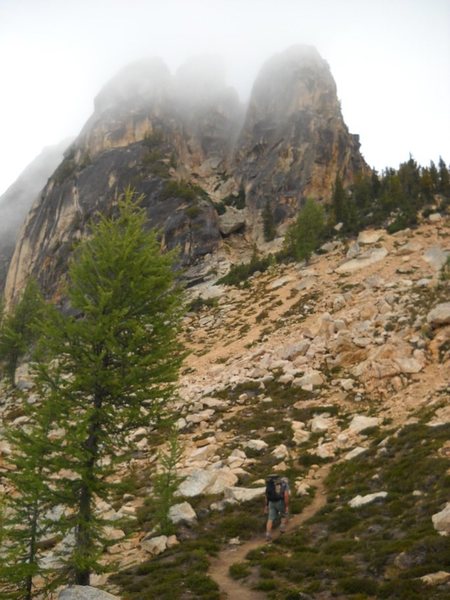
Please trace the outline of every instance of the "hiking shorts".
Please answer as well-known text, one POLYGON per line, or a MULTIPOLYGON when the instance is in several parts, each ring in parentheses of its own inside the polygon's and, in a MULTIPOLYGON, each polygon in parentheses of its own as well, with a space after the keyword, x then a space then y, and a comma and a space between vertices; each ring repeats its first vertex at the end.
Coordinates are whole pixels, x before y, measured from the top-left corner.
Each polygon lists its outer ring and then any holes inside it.
POLYGON ((285 504, 284 500, 279 500, 277 501, 269 501, 268 506, 268 520, 273 521, 278 517, 282 519, 286 517, 286 513, 285 504))

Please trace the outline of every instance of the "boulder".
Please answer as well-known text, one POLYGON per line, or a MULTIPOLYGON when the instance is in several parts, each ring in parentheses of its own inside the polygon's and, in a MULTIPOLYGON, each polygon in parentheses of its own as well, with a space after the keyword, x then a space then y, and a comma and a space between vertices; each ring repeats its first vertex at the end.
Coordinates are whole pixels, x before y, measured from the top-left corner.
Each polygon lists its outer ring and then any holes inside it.
POLYGON ((174 524, 177 524, 181 523, 189 526, 197 522, 197 516, 194 510, 191 505, 187 502, 184 502, 177 504, 170 507, 168 516, 170 521, 174 524))
POLYGON ((222 234, 226 236, 238 231, 244 228, 246 223, 245 216, 245 212, 237 209, 233 207, 229 206, 224 214, 219 216, 218 221, 219 229, 222 234))
POLYGON ((142 549, 150 554, 154 556, 158 555, 162 553, 167 549, 168 537, 164 535, 159 536, 147 539, 145 537, 140 544, 142 549))
POLYGON ((388 252, 386 248, 381 247, 365 253, 351 260, 347 261, 335 269, 335 273, 351 273, 355 271, 360 270, 378 262, 382 260, 387 256, 388 252))
POLYGON ((369 494, 364 496, 358 495, 349 502, 350 507, 355 508, 369 504, 377 500, 381 499, 385 499, 387 496, 387 492, 376 492, 378 493, 369 494))
POLYGON ((384 231, 370 230, 366 230, 360 232, 357 239, 358 244, 372 244, 378 242, 383 236, 384 231))
POLYGON ((250 501, 256 498, 263 496, 265 492, 265 486, 263 487, 253 488, 231 487, 225 488, 224 493, 224 497, 226 501, 237 502, 245 502, 250 501))
POLYGON ((446 536, 450 534, 450 502, 448 502, 442 511, 439 512, 432 515, 432 519, 433 525, 436 530, 441 535, 446 536))
POLYGON ((444 325, 450 323, 450 302, 446 302, 437 305, 428 313, 427 317, 427 321, 432 327, 436 327, 444 325))
POLYGON ((328 431, 332 423, 329 418, 318 415, 313 418, 310 423, 310 428, 313 433, 322 433, 328 431))
POLYGON ((353 417, 353 418, 348 428, 355 433, 359 433, 369 428, 378 426, 380 422, 380 419, 376 417, 367 417, 363 415, 357 415, 353 417))
POLYGON ((73 585, 61 591, 58 596, 58 600, 120 600, 120 597, 106 592, 90 586, 85 586, 73 585))
POLYGON ((268 448, 268 444, 262 440, 254 439, 245 443, 245 447, 251 450, 257 451, 259 452, 264 450, 268 448))
POLYGON ((420 576, 420 580, 427 585, 442 585, 450 582, 450 573, 445 571, 439 571, 437 572, 428 574, 421 577, 420 576))
POLYGON ((423 364, 422 364, 414 358, 400 357, 402 358, 395 358, 394 361, 400 369, 401 373, 408 374, 419 373, 423 368, 423 364))
POLYGON ((432 246, 425 251, 422 258, 433 268, 436 270, 440 270, 447 260, 448 252, 444 250, 439 246, 432 246))

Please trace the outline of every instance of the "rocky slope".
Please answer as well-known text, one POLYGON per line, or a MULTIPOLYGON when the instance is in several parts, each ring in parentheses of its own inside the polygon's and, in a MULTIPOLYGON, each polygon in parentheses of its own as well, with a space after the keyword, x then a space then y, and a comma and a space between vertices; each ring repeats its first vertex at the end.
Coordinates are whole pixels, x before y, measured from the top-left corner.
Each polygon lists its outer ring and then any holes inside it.
POLYGON ((326 63, 313 48, 300 46, 274 57, 263 68, 255 83, 247 110, 242 106, 234 90, 227 87, 222 71, 213 59, 200 59, 186 63, 173 77, 160 59, 146 60, 127 67, 105 86, 96 98, 94 113, 47 184, 38 202, 34 205, 22 230, 10 267, 5 291, 8 303, 16 296, 29 273, 37 276, 48 296, 56 295, 74 242, 86 233, 87 220, 98 210, 108 213, 117 194, 129 185, 144 195, 151 225, 161 229, 163 245, 169 248, 179 245, 183 264, 195 267, 192 273, 194 279, 209 269, 208 263, 202 271, 200 263, 212 253, 226 253, 234 234, 238 235, 235 247, 261 242, 261 211, 268 201, 281 233, 284 223, 295 214, 306 195, 327 201, 337 174, 349 183, 357 171, 367 168, 360 154, 357 137, 349 134, 341 114, 334 81, 326 63))
MULTIPOLYGON (((184 479, 179 488, 179 499, 170 511, 176 534, 162 537, 151 530, 151 476, 158 464, 150 427, 139 429, 132 434, 138 450, 122 476, 132 478, 135 488, 114 504, 97 507, 111 518, 130 516, 136 522, 128 539, 118 527, 108 534, 118 542, 107 550, 104 561, 119 561, 119 573, 106 585, 110 591, 125 599, 164 598, 221 598, 206 571, 211 555, 228 546, 262 535, 264 518, 260 511, 264 477, 270 470, 288 474, 293 491, 292 511, 300 512, 310 501, 321 462, 329 466, 330 474, 324 483, 328 495, 326 507, 299 538, 294 531, 284 540, 260 551, 253 540, 250 558, 236 568, 248 589, 259 585, 258 597, 287 598, 287 593, 316 600, 351 598, 355 589, 366 598, 425 598, 445 600, 450 576, 445 566, 450 530, 448 494, 450 414, 449 406, 450 330, 449 283, 439 277, 450 250, 448 218, 440 221, 390 235, 383 231, 364 231, 350 247, 340 242, 328 243, 309 265, 288 265, 251 278, 247 287, 227 288, 212 286, 194 289, 192 295, 204 297, 184 321, 184 337, 191 352, 184 365, 179 399, 175 406, 183 455, 177 469, 184 479)), ((1 396, 2 417, 21 426, 25 421, 4 389, 1 396)), ((27 388, 26 365, 18 375, 19 386, 27 388)), ((54 550, 63 548, 64 540, 47 554, 51 565, 54 550)), ((1 456, 8 453, 7 443, 1 442, 1 456)), ((106 578, 96 578, 94 584, 106 583, 106 578)))

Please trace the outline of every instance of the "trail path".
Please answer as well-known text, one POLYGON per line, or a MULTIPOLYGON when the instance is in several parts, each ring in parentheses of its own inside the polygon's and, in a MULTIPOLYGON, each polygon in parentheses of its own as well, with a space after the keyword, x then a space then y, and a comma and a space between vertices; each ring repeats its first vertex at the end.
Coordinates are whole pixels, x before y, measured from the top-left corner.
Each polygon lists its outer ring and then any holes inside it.
MULTIPOLYGON (((212 561, 209 570, 209 575, 219 586, 221 593, 221 598, 229 600, 239 599, 240 600, 262 600, 268 597, 265 593, 250 589, 245 584, 231 578, 229 574, 229 569, 232 564, 245 561, 245 558, 248 552, 265 544, 262 536, 244 543, 239 546, 226 548, 212 561)), ((314 487, 316 487, 316 493, 312 503, 305 508, 301 513, 290 518, 286 528, 288 533, 296 529, 305 522, 316 514, 326 503, 326 499, 324 481, 330 469, 330 465, 326 465, 317 471, 314 483, 314 487)), ((273 533, 273 538, 276 539, 279 535, 278 530, 273 533)))

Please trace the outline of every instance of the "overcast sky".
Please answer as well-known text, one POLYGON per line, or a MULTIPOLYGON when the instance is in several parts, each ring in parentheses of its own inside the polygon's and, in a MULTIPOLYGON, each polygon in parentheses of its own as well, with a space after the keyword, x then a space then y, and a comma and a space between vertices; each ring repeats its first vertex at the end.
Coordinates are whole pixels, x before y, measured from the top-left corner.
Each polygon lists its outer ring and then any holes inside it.
POLYGON ((28 163, 46 146, 78 133, 93 110, 93 99, 104 83, 126 63, 147 56, 161 56, 173 71, 188 58, 204 52, 222 55, 226 64, 228 82, 236 87, 243 99, 248 98, 252 83, 262 63, 272 55, 298 43, 314 44, 328 62, 336 82, 345 120, 351 132, 360 134, 363 154, 369 164, 380 170, 387 166, 396 167, 412 154, 421 165, 441 157, 450 162, 450 0, 246 0, 0 0, 0 194, 12 183, 28 163))

